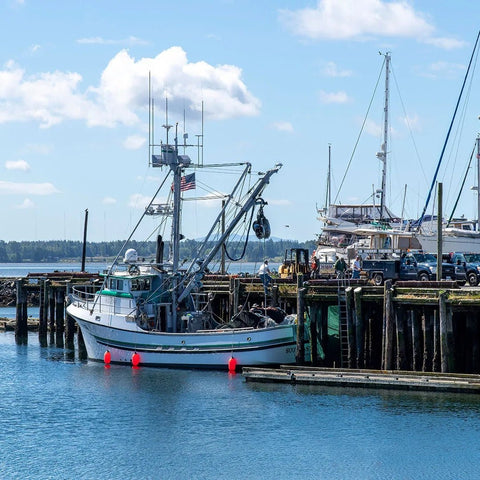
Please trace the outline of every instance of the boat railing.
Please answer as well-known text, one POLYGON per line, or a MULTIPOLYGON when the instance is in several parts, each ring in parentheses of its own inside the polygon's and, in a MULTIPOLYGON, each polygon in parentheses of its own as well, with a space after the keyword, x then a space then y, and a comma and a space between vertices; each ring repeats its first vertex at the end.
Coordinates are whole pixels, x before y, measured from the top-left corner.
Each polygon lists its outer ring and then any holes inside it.
POLYGON ((136 313, 145 313, 148 315, 152 315, 152 305, 137 305, 135 298, 127 299, 122 299, 112 296, 103 296, 77 289, 74 287, 72 290, 71 299, 74 304, 79 307, 88 310, 94 310, 94 312, 115 315, 124 315, 128 317, 136 318, 136 313))

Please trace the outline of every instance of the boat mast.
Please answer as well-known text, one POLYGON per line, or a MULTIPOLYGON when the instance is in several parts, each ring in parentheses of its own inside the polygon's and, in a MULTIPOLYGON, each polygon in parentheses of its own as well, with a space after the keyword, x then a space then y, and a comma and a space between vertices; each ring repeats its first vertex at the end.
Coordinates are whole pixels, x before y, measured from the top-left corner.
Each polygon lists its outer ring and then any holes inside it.
POLYGON ((382 168, 382 176, 380 194, 380 220, 384 220, 386 218, 385 211, 386 189, 387 154, 388 130, 388 119, 389 97, 389 77, 390 61, 391 57, 388 51, 385 55, 385 94, 384 117, 384 122, 383 143, 381 147, 381 151, 376 154, 377 158, 383 163, 382 168))
POLYGON ((328 149, 328 163, 327 184, 326 190, 325 205, 325 210, 327 216, 328 214, 328 210, 331 203, 331 144, 329 144, 328 149))

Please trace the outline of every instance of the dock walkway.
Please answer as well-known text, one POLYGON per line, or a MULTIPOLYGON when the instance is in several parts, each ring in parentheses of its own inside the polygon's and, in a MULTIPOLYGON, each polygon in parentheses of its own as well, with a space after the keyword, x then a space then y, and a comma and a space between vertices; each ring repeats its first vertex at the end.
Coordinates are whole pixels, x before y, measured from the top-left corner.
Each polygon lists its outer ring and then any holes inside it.
POLYGON ((390 389, 466 393, 473 393, 480 394, 480 375, 462 374, 447 374, 427 372, 416 372, 394 371, 338 369, 312 367, 282 366, 276 369, 244 367, 242 373, 247 382, 282 383, 343 387, 383 389, 390 389))

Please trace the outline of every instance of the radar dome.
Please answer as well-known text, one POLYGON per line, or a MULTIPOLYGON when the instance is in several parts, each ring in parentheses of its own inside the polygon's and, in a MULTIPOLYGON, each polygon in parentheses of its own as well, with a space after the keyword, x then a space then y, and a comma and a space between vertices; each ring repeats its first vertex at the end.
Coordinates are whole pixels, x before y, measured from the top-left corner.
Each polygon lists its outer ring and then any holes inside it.
POLYGON ((138 261, 138 255, 136 250, 134 249, 128 249, 125 253, 124 259, 124 263, 134 263, 138 261))

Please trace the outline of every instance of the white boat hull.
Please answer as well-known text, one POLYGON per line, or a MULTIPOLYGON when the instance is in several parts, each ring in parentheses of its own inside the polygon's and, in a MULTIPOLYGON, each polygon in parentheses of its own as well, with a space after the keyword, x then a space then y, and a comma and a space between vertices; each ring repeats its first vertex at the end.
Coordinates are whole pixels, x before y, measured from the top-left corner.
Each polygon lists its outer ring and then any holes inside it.
POLYGON ((112 363, 131 364, 134 352, 140 356, 140 365, 165 367, 228 368, 229 358, 234 357, 238 367, 260 365, 275 365, 295 363, 296 343, 296 325, 292 324, 256 329, 251 328, 212 330, 193 333, 172 333, 143 330, 120 315, 112 315, 107 324, 106 317, 101 318, 73 304, 68 307, 68 312, 77 322, 82 332, 87 352, 88 358, 97 361, 104 361, 105 352, 109 351, 112 363))
MULTIPOLYGON (((480 253, 480 235, 478 232, 474 232, 470 235, 466 234, 462 235, 450 235, 444 234, 442 237, 442 251, 446 253, 451 252, 457 252, 480 253)), ((417 234, 417 237, 421 244, 423 250, 427 252, 437 252, 437 236, 435 235, 417 234)))

